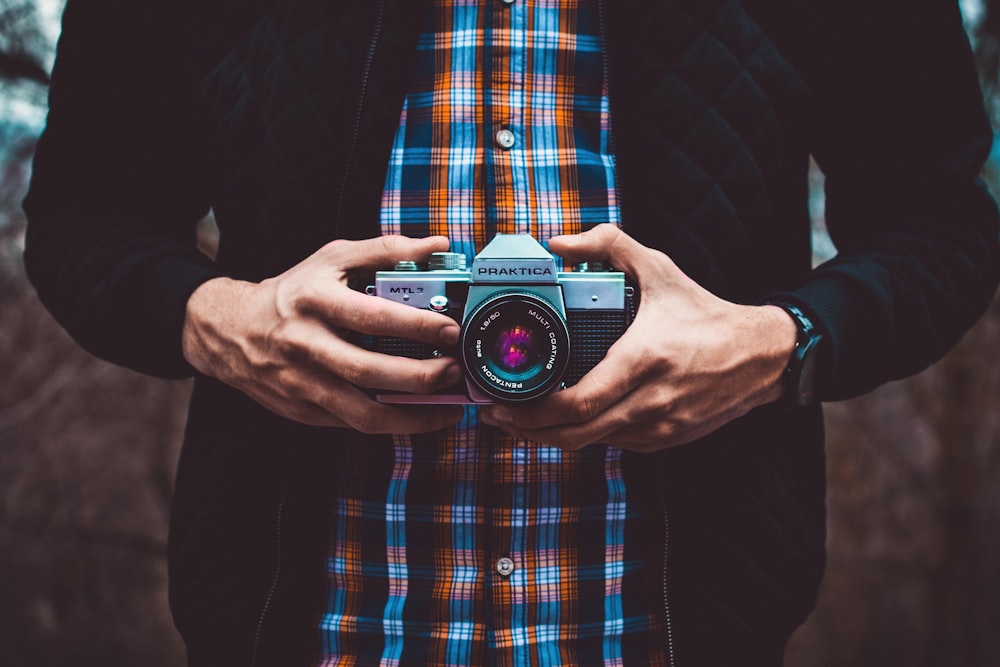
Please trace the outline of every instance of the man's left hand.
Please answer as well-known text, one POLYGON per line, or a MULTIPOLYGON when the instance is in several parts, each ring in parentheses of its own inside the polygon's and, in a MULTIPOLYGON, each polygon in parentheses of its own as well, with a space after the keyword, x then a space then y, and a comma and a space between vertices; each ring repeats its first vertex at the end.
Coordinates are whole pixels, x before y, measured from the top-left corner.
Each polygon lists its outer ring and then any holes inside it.
POLYGON ((758 406, 779 399, 782 393, 781 377, 796 343, 796 327, 790 316, 777 306, 745 306, 720 299, 691 280, 664 254, 640 244, 613 225, 602 225, 582 234, 551 238, 548 248, 568 262, 601 261, 623 271, 637 286, 642 299, 635 320, 602 360, 574 386, 521 406, 493 405, 481 410, 482 420, 514 436, 568 449, 578 449, 593 443, 606 443, 645 453, 694 441, 758 406))

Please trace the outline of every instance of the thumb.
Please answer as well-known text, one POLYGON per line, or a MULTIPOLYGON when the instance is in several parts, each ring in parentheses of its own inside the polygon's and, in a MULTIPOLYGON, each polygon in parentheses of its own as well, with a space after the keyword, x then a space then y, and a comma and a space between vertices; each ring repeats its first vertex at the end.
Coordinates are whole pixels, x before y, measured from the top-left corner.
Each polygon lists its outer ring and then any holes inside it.
POLYGON ((643 261, 644 247, 613 224, 600 224, 581 234, 557 236, 550 239, 548 244, 551 252, 562 257, 569 262, 598 261, 606 263, 634 278, 643 261))
POLYGON ((585 232, 578 234, 554 236, 548 242, 549 250, 553 253, 562 257, 569 262, 594 261, 606 261, 611 238, 623 233, 614 224, 604 224, 596 226, 585 232))
POLYGON ((395 235, 387 235, 359 241, 333 241, 328 247, 337 249, 342 262, 341 266, 346 270, 361 269, 377 269, 394 266, 397 262, 408 260, 418 262, 427 260, 433 252, 443 252, 449 250, 449 240, 443 236, 434 236, 423 238, 413 238, 395 235))

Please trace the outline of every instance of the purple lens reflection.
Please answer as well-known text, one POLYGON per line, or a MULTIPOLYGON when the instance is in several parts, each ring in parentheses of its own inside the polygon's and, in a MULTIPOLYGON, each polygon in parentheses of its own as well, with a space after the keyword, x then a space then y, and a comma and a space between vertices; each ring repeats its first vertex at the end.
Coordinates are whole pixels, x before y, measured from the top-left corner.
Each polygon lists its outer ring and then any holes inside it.
POLYGON ((506 371, 519 372, 524 370, 535 362, 537 356, 534 335, 529 329, 519 325, 516 325, 498 335, 494 348, 497 353, 494 357, 506 371))

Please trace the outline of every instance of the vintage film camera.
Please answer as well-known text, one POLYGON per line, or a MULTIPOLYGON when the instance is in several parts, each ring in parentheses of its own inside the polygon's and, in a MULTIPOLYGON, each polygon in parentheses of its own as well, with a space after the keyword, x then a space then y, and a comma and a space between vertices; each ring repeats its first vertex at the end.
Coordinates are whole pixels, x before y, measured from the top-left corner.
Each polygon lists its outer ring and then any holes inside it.
POLYGON ((432 395, 381 393, 376 398, 385 403, 412 404, 424 403, 453 404, 525 401, 574 384, 600 361, 633 320, 635 295, 621 272, 588 269, 584 264, 576 272, 557 272, 554 258, 528 234, 498 234, 474 259, 471 272, 465 268, 465 256, 457 253, 435 253, 425 271, 412 262, 400 262, 393 271, 379 271, 367 292, 386 299, 447 314, 462 324, 458 349, 437 349, 429 345, 397 337, 374 337, 370 347, 383 353, 414 358, 455 356, 465 370, 465 385, 432 395))

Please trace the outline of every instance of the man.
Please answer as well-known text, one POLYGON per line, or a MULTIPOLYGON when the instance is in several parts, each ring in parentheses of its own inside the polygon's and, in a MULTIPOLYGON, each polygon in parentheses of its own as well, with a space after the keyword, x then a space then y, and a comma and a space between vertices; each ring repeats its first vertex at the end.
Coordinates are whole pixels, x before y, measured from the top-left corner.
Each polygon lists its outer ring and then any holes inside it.
POLYGON ((54 77, 48 127, 37 150, 26 261, 42 298, 84 346, 119 363, 169 378, 198 373, 171 519, 171 603, 192 664, 476 664, 683 665, 780 664, 785 640, 812 608, 824 561, 824 481, 820 400, 841 399, 918 370, 943 354, 990 302, 1000 266, 996 210, 975 178, 991 140, 956 3, 708 2, 703 0, 344 2, 184 3, 69 0, 54 77), (463 371, 450 356, 408 359, 383 356, 357 344, 362 335, 393 335, 448 348, 457 341, 460 325, 445 316, 360 293, 371 271, 449 248, 473 256, 497 232, 530 232, 568 263, 600 260, 626 272, 641 296, 637 318, 603 360, 575 386, 523 405, 398 407, 371 398, 379 389, 428 394, 459 381, 463 371), (828 223, 840 255, 811 271, 805 173, 811 152, 828 175, 828 223), (211 262, 194 250, 193 225, 211 207, 222 231, 218 258, 211 262))

